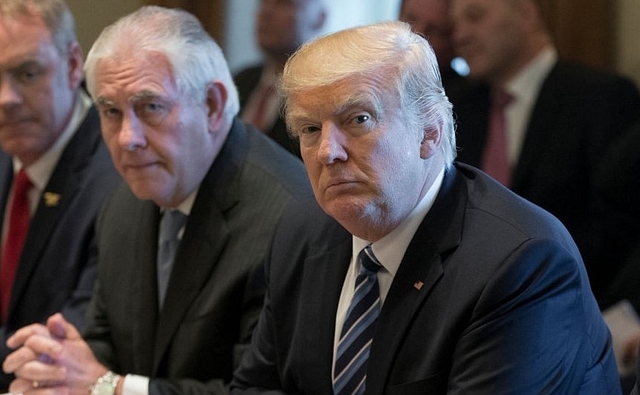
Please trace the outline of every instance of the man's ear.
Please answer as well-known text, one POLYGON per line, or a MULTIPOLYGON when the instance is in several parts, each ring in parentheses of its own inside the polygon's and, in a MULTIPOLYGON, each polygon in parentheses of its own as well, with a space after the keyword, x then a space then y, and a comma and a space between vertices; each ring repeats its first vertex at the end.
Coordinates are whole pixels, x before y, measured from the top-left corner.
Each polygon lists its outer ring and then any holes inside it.
POLYGON ((441 130, 435 127, 430 127, 423 130, 423 137, 421 143, 420 151, 420 155, 422 159, 427 159, 436 153, 440 146, 441 134, 441 130))
POLYGON ((83 70, 84 63, 82 50, 78 42, 74 42, 69 45, 67 57, 69 78, 69 84, 71 89, 74 90, 78 88, 84 77, 83 70))
POLYGON ((208 125, 210 131, 215 131, 219 129, 224 118, 223 116, 227 100, 228 94, 226 87, 221 81, 217 80, 208 84, 206 96, 206 103, 208 111, 208 125))

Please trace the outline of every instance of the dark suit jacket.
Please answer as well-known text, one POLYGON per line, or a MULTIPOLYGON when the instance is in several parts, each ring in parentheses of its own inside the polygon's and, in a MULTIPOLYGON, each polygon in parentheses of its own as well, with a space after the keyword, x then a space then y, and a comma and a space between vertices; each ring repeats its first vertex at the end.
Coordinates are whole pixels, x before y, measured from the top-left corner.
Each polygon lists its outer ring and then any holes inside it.
POLYGON ((154 203, 137 199, 124 183, 105 206, 98 223, 98 246, 99 274, 95 295, 90 306, 85 337, 99 359, 118 373, 151 376, 150 394, 224 393, 224 382, 230 381, 233 371, 257 321, 264 294, 264 272, 262 266, 276 222, 289 202, 302 196, 311 196, 311 191, 301 162, 256 130, 236 121, 222 149, 200 186, 177 253, 162 312, 158 312, 156 261, 159 209, 154 203))
MULTIPOLYGON (((238 90, 241 108, 244 108, 252 93, 259 83, 263 70, 263 65, 255 65, 242 70, 233 77, 238 90)), ((270 137, 296 156, 301 157, 299 143, 296 139, 293 139, 289 136, 284 118, 280 115, 276 120, 271 129, 265 132, 270 137)))
MULTIPOLYGON (((5 344, 8 336, 16 330, 26 325, 44 321, 53 313, 61 311, 66 318, 81 329, 84 325, 85 310, 92 293, 96 272, 96 263, 94 245, 94 225, 100 208, 104 200, 112 191, 120 180, 101 138, 99 118, 95 108, 91 108, 81 125, 69 142, 53 172, 44 192, 57 194, 61 197, 56 204, 48 204, 45 198, 41 199, 31 220, 21 259, 13 287, 7 323, 0 330, 0 359, 4 360, 9 352, 5 344)), ((4 214, 13 177, 12 158, 0 150, 0 224, 4 214)), ((5 390, 10 382, 10 377, 3 374, 0 380, 0 389, 5 390)))
MULTIPOLYGON (((366 387, 366 394, 519 394, 615 395, 621 393, 608 331, 594 299, 577 249, 566 230, 556 219, 508 191, 483 173, 462 164, 446 172, 443 185, 433 206, 414 236, 405 254, 382 308, 370 353, 366 387)), ((268 288, 265 306, 250 349, 232 383, 232 393, 276 393, 330 395, 335 316, 343 282, 352 252, 351 236, 311 202, 289 211, 276 232, 268 268, 268 288)))
MULTIPOLYGON (((551 212, 561 220, 573 236, 583 255, 594 293, 598 296, 615 275, 619 262, 613 262, 608 254, 610 247, 604 244, 602 224, 608 214, 594 195, 594 173, 600 159, 612 141, 626 130, 640 114, 640 96, 632 81, 580 65, 558 62, 544 82, 533 109, 518 162, 512 173, 511 190, 551 212)), ((469 94, 474 99, 462 101, 454 110, 458 117, 458 160, 479 167, 487 133, 489 106, 489 89, 481 86, 469 94)))
POLYGON ((639 203, 640 197, 640 122, 638 122, 612 144, 603 158, 595 175, 595 185, 598 195, 607 206, 612 214, 608 216, 605 226, 608 239, 607 243, 611 246, 611 253, 624 263, 618 274, 611 283, 602 297, 601 306, 604 309, 623 299, 629 300, 639 313, 640 311, 640 225, 640 207, 639 203))

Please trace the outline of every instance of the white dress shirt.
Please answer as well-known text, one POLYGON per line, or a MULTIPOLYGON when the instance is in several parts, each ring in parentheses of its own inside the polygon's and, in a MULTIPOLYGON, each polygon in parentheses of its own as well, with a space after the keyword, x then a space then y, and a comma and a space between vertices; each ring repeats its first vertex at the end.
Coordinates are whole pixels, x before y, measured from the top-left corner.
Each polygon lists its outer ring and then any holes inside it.
MULTIPOLYGON (((443 168, 425 195, 415 208, 395 230, 380 240, 372 244, 373 253, 383 266, 377 273, 380 292, 381 306, 382 306, 408 246, 418 228, 432 206, 440 189, 444 175, 443 168)), ((334 362, 341 331, 350 302, 355 293, 354 284, 360 269, 358 258, 359 252, 371 242, 353 236, 353 245, 351 262, 344 281, 336 315, 336 325, 334 329, 334 362)))
POLYGON ((554 47, 549 46, 543 50, 517 75, 508 82, 504 88, 513 98, 507 106, 505 110, 505 120, 508 137, 507 141, 508 147, 508 160, 513 167, 518 161, 520 153, 525 137, 530 118, 540 90, 546 78, 554 66, 557 62, 558 56, 557 52, 554 47))

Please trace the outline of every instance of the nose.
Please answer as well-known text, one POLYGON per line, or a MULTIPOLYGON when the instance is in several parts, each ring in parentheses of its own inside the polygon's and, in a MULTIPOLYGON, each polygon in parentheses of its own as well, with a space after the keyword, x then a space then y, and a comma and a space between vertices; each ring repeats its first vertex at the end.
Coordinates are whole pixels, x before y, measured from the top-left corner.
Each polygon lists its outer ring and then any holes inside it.
POLYGON ((135 114, 124 114, 120 130, 118 133, 118 143, 123 150, 132 151, 144 148, 147 146, 147 142, 143 125, 142 123, 135 114))
POLYGON ((3 77, 0 77, 0 106, 5 106, 20 103, 21 99, 21 96, 15 86, 15 85, 11 79, 3 77))
POLYGON ((347 160, 348 156, 346 148, 347 147, 348 139, 344 132, 332 122, 325 122, 322 127, 317 155, 319 161, 324 164, 331 164, 333 163, 347 160))

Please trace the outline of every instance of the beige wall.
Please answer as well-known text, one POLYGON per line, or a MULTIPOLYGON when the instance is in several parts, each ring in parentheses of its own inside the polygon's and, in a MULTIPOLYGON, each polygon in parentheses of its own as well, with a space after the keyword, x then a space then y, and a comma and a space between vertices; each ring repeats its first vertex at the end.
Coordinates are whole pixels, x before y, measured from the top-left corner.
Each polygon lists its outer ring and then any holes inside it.
MULTIPOLYGON (((77 30, 80 42, 86 54, 95 39, 103 28, 121 16, 131 12, 141 6, 144 0, 113 0, 109 1, 99 0, 66 0, 76 17, 77 30)), ((617 7, 617 50, 616 57, 617 69, 624 74, 632 78, 640 85, 640 22, 640 0, 615 0, 617 7)), ((230 64, 235 64, 235 59, 230 59, 230 64)), ((234 57, 231 52, 227 56, 234 57)), ((245 51, 249 48, 242 46, 245 51)))
POLYGON ((67 3, 74 15, 76 20, 76 27, 79 40, 85 55, 89 50, 92 44, 104 27, 112 23, 120 17, 129 13, 140 7, 143 3, 143 0, 112 0, 108 1, 100 0, 66 0, 67 3))
POLYGON ((640 1, 636 0, 617 0, 618 3, 617 16, 618 21, 617 26, 617 40, 618 40, 616 61, 618 70, 634 79, 640 87, 640 1))

